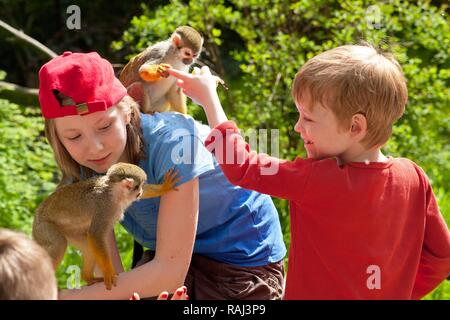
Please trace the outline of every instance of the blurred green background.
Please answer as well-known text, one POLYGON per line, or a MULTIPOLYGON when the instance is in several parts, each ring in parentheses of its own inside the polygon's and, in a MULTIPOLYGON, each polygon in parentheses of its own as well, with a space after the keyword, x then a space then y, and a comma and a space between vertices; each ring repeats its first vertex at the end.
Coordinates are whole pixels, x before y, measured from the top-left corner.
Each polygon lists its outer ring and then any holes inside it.
MULTIPOLYGON (((299 136, 292 130, 298 116, 290 94, 291 81, 300 67, 315 54, 342 44, 357 43, 364 40, 393 52, 402 65, 408 81, 409 100, 405 114, 395 126, 393 137, 383 150, 387 155, 408 157, 419 164, 430 177, 441 211, 449 225, 450 219, 450 91, 450 24, 447 5, 440 1, 335 1, 327 0, 309 1, 218 0, 126 2, 118 1, 65 1, 61 0, 25 1, 0 0, 0 19, 38 40, 58 54, 67 51, 96 51, 116 65, 116 71, 134 55, 155 42, 166 39, 178 25, 190 24, 204 35, 205 43, 199 64, 209 66, 226 81, 229 91, 218 89, 228 115, 243 129, 278 129, 280 134, 280 156, 289 159, 305 155, 299 143, 299 136), (66 21, 70 15, 65 10, 72 4, 78 5, 81 11, 81 29, 67 29, 66 21)), ((30 88, 38 88, 38 69, 50 58, 28 44, 0 28, 0 127, 0 226, 24 231, 29 235, 35 207, 57 186, 59 175, 51 151, 43 134, 43 123, 35 95, 8 89, 1 84, 7 82, 30 88)), ((132 240, 119 224, 115 229, 125 269, 131 268, 132 240)), ((59 286, 66 287, 70 273, 66 272, 69 265, 80 265, 80 258, 76 249, 70 248, 58 272, 59 286)), ((289 245, 289 218, 287 201, 276 200, 286 244, 289 245)), ((424 299, 450 299, 450 281, 445 281, 424 299)), ((189 112, 195 119, 205 122, 203 111, 197 105, 189 104, 189 112)))

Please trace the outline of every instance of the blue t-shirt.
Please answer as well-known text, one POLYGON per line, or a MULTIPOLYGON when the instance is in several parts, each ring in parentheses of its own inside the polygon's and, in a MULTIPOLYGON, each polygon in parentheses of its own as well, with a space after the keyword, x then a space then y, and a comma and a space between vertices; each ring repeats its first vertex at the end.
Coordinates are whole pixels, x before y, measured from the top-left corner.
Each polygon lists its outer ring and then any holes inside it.
MULTIPOLYGON (((199 178, 199 216, 194 251, 218 261, 241 266, 260 266, 281 260, 286 253, 277 211, 269 196, 235 186, 229 183, 213 156, 206 149, 203 143, 210 131, 209 127, 201 124, 191 117, 177 113, 165 112, 152 115, 141 114, 141 125, 147 156, 138 164, 148 174, 147 184, 161 184, 165 172, 173 167, 182 178, 178 185, 197 177, 199 178)), ((134 238, 145 247, 155 250, 156 244, 156 229, 160 198, 136 200, 127 210, 121 223, 134 238)))

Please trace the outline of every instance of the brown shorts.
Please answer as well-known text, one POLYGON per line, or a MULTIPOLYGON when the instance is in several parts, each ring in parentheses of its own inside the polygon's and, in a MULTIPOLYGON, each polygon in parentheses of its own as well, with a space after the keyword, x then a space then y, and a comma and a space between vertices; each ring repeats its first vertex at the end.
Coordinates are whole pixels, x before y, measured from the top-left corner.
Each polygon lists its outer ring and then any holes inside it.
MULTIPOLYGON (((283 260, 263 266, 253 267, 242 267, 219 262, 198 254, 193 254, 191 262, 185 282, 190 300, 278 300, 282 298, 284 285, 284 264, 283 260)), ((146 251, 136 265, 137 266, 141 265, 153 259, 154 255, 154 251, 146 251)))

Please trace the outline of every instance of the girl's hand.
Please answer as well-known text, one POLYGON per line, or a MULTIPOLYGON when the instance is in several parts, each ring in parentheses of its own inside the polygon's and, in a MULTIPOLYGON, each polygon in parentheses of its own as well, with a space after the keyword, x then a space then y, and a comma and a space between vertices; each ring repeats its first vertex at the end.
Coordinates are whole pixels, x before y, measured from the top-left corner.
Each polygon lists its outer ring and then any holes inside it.
POLYGON ((135 292, 136 293, 132 293, 134 294, 128 299, 131 300, 140 300, 140 298, 139 294, 135 292))
MULTIPOLYGON (((183 287, 178 288, 170 300, 188 300, 187 289, 185 286, 181 286, 183 287)), ((157 299, 158 300, 167 300, 169 295, 170 294, 166 291, 162 291, 164 292, 161 292, 157 299)), ((129 300, 140 300, 140 297, 138 293, 133 293, 129 300)))
POLYGON ((211 74, 210 69, 206 66, 204 66, 200 69, 195 67, 193 74, 192 74, 174 69, 168 69, 169 74, 177 78, 177 84, 187 96, 191 98, 196 103, 208 109, 218 97, 216 92, 217 84, 222 80, 218 77, 211 74))
MULTIPOLYGON (((175 292, 170 300, 188 300, 187 289, 185 286, 181 286, 183 287, 178 288, 175 292)), ((167 300, 168 298, 168 292, 164 291, 159 295, 157 300, 167 300)))

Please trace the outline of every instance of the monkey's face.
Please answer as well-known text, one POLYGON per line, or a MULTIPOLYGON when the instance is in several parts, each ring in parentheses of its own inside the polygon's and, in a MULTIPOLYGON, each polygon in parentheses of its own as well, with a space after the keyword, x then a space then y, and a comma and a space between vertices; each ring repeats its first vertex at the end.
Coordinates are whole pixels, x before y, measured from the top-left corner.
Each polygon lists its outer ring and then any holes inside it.
POLYGON ((198 57, 198 53, 197 52, 193 52, 193 50, 187 47, 183 47, 179 50, 180 52, 180 59, 183 63, 184 64, 188 66, 192 64, 196 59, 198 57))
POLYGON ((133 164, 120 162, 113 165, 108 169, 107 174, 109 183, 117 183, 121 186, 122 192, 122 196, 126 201, 130 203, 138 199, 142 196, 143 192, 143 187, 147 178, 147 176, 144 170, 133 164))
POLYGON ((128 207, 132 203, 137 200, 141 198, 143 193, 143 187, 144 183, 136 182, 134 179, 130 178, 125 178, 127 179, 123 179, 119 185, 121 186, 121 192, 115 194, 117 199, 122 199, 122 204, 124 208, 128 207))

